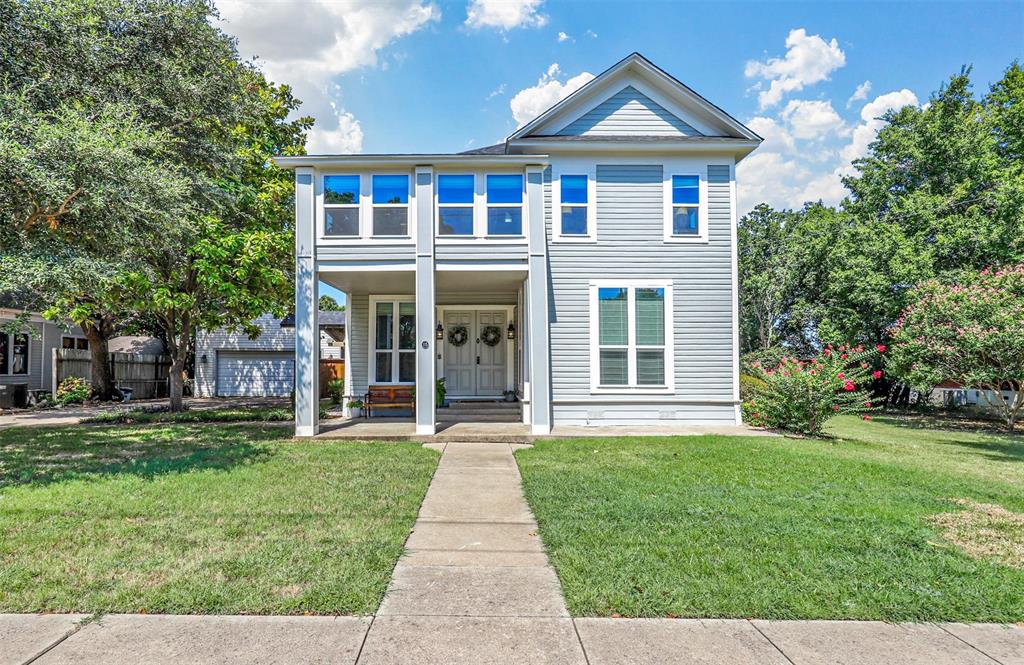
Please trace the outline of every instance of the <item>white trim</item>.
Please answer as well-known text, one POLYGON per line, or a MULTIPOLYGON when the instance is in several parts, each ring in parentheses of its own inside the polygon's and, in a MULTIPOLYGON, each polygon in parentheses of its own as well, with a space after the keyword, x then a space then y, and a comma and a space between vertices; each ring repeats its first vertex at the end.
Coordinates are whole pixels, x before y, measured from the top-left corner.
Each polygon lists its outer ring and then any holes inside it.
MULTIPOLYGON (((370 295, 368 311, 368 331, 367 388, 372 385, 415 385, 415 380, 406 382, 398 381, 401 348, 399 350, 399 303, 415 303, 415 295, 370 295), (392 381, 377 381, 375 374, 375 361, 378 350, 376 346, 376 307, 377 303, 391 303, 393 308, 392 317, 392 349, 383 349, 382 352, 390 351, 392 355, 392 381)), ((414 348, 404 350, 405 353, 416 354, 416 347, 414 343, 414 348)))
POLYGON ((317 272, 329 273, 335 272, 415 272, 416 267, 414 262, 410 261, 387 263, 363 262, 352 262, 336 263, 329 260, 317 261, 317 272))
MULTIPOLYGON (((490 305, 476 304, 462 305, 436 305, 436 321, 443 325, 445 313, 449 311, 504 311, 506 315, 506 330, 509 323, 515 323, 514 318, 515 305, 490 305)), ((506 336, 505 340, 506 352, 506 390, 515 390, 514 363, 515 356, 514 351, 515 343, 510 343, 506 336)), ((437 341, 435 335, 435 340, 437 348, 436 359, 436 378, 445 378, 445 340, 437 341)), ((517 338, 513 342, 518 341, 522 332, 516 327, 517 338)), ((449 398, 458 398, 467 396, 448 395, 449 398)), ((432 337, 435 331, 431 331, 432 337)))
POLYGON ((597 241, 597 206, 596 163, 557 162, 552 167, 551 190, 552 241, 562 243, 593 243, 597 241), (582 175, 587 177, 587 197, 586 210, 587 234, 563 234, 561 221, 561 177, 566 175, 582 175))
POLYGON ((733 392, 733 397, 736 402, 735 413, 736 426, 742 425, 742 410, 740 406, 740 379, 739 326, 738 259, 737 189, 735 175, 735 163, 729 165, 730 211, 730 241, 732 296, 732 320, 733 392))
POLYGON ((290 169, 307 167, 311 168, 366 169, 392 169, 399 166, 406 166, 411 169, 417 166, 427 164, 438 166, 453 167, 485 168, 490 166, 505 167, 513 167, 538 164, 546 165, 548 161, 548 154, 484 155, 476 154, 422 154, 414 155, 392 154, 369 155, 363 154, 336 155, 326 154, 322 155, 280 156, 271 159, 279 168, 290 169))
POLYGON ((707 165, 702 171, 698 172, 678 168, 671 164, 664 164, 663 169, 663 192, 664 242, 675 244, 708 244, 708 208, 707 165), (689 176, 698 178, 698 191, 699 201, 697 205, 687 204, 679 204, 683 207, 698 207, 698 234, 693 236, 676 235, 672 233, 674 204, 672 200, 672 181, 674 176, 689 176))
POLYGON ((474 263, 456 260, 450 261, 438 261, 435 265, 436 271, 459 271, 504 272, 518 272, 524 275, 528 272, 528 265, 523 261, 496 261, 485 264, 474 263))
POLYGON ((315 437, 318 433, 319 425, 309 426, 301 425, 297 425, 295 429, 295 437, 298 438, 315 437))
MULTIPOLYGON (((33 335, 26 331, 14 333, 10 333, 6 331, 0 331, 0 335, 4 335, 7 339, 6 358, 1 360, 6 360, 6 372, 0 372, 0 376, 16 379, 25 377, 27 381, 31 374, 31 359, 33 335), (19 336, 26 336, 26 341, 25 372, 14 373, 14 354, 15 338, 19 336)), ((45 331, 45 322, 42 329, 45 331)))
POLYGON ((675 392, 675 374, 674 351, 675 336, 674 317, 674 298, 672 282, 668 280, 642 280, 619 279, 615 280, 592 280, 589 285, 589 295, 590 393, 595 394, 622 394, 656 395, 671 394, 675 392), (638 385, 636 377, 636 352, 638 348, 636 344, 635 317, 635 292, 636 288, 664 288, 664 324, 665 384, 661 386, 638 385), (598 292, 599 288, 627 288, 627 344, 623 346, 627 349, 628 384, 619 386, 604 386, 599 383, 600 369, 599 315, 598 292))

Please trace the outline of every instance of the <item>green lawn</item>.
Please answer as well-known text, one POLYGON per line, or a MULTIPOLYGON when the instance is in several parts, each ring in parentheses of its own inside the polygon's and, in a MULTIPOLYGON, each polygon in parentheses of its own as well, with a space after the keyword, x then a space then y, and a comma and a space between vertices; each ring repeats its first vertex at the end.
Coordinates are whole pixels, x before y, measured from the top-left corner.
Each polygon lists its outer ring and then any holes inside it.
POLYGON ((0 612, 122 612, 286 614, 363 614, 376 611, 437 462, 437 454, 416 444, 367 444, 323 441, 297 442, 285 439, 279 427, 166 425, 147 427, 16 428, 0 431, 0 612))
POLYGON ((705 436, 650 440, 638 439, 547 441, 517 453, 525 490, 573 616, 674 616, 917 620, 1016 621, 1024 620, 1024 567, 1003 559, 969 556, 943 537, 935 523, 935 515, 966 510, 956 499, 1000 506, 1017 514, 1017 522, 997 533, 998 538, 1013 538, 1019 554, 1024 540, 1024 438, 991 433, 924 429, 921 421, 880 417, 868 422, 846 416, 834 420, 834 440, 705 436))

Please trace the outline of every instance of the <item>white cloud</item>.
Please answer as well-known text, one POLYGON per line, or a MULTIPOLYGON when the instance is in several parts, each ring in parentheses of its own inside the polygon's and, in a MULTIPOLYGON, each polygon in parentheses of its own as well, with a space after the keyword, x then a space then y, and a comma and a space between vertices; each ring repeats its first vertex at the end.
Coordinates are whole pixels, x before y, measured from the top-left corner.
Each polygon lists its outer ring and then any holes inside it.
POLYGON ((560 31, 557 35, 557 40, 559 43, 567 41, 572 40, 571 36, 564 31, 560 31))
POLYGON ((915 94, 907 88, 878 96, 862 108, 860 114, 862 122, 853 129, 851 142, 841 151, 840 155, 844 163, 841 167, 844 173, 852 172, 851 161, 867 155, 869 146, 885 123, 881 118, 889 110, 901 108, 908 105, 917 106, 919 102, 915 94))
POLYGON ((778 104, 786 93, 802 90, 806 86, 828 79, 832 72, 845 65, 845 55, 834 38, 828 43, 818 35, 808 35, 804 27, 790 31, 785 43, 787 50, 785 56, 780 58, 770 58, 765 61, 749 61, 745 68, 745 76, 752 78, 757 77, 770 81, 769 89, 759 92, 759 104, 762 109, 778 104))
POLYGON ((588 28, 585 32, 586 36, 597 39, 598 35, 598 34, 592 30, 588 28))
POLYGON ((221 28, 238 38, 240 52, 247 57, 256 56, 269 79, 291 85, 297 97, 303 101, 300 113, 314 116, 317 122, 309 137, 308 148, 310 152, 358 152, 362 150, 363 132, 357 119, 337 104, 341 90, 333 81, 335 76, 361 68, 378 66, 378 52, 396 40, 440 19, 440 10, 434 3, 421 0, 352 0, 343 4, 324 0, 288 0, 255 3, 242 0, 218 0, 217 5, 221 15, 221 28))
POLYGON ((823 139, 834 133, 842 133, 844 129, 844 122, 832 107, 831 102, 824 100, 791 100, 781 114, 782 119, 788 124, 793 137, 800 139, 823 139))
POLYGON ((866 80, 857 87, 854 92, 847 101, 846 108, 850 108, 854 102, 866 99, 871 89, 872 85, 871 80, 866 80))
POLYGON ((497 96, 503 95, 507 88, 507 83, 501 83, 497 88, 492 91, 487 95, 486 100, 488 101, 492 99, 497 96))
POLYGON ((472 0, 467 7, 467 17, 464 24, 475 29, 488 27, 503 30, 508 30, 518 27, 540 27, 547 23, 548 17, 538 12, 544 0, 472 0))
POLYGON ((771 118, 760 116, 748 121, 745 125, 764 139, 758 150, 758 154, 769 152, 791 152, 795 150, 795 141, 784 125, 771 118))
POLYGON ((594 75, 588 72, 583 72, 569 79, 563 83, 557 79, 562 73, 557 63, 553 63, 539 79, 537 85, 521 90, 514 95, 510 102, 510 107, 518 127, 524 125, 593 79, 594 75))

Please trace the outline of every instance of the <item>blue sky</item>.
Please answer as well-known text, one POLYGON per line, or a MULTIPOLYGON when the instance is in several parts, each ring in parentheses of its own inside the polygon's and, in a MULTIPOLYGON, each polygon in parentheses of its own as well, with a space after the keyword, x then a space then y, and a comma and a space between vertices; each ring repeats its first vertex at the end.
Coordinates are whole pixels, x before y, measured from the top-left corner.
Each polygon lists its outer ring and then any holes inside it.
POLYGON ((839 177, 849 169, 849 160, 861 155, 880 125, 874 117, 895 106, 926 103, 930 93, 964 65, 971 65, 978 93, 998 78, 1013 59, 1024 59, 1024 2, 864 2, 846 3, 557 2, 553 0, 464 0, 457 2, 418 0, 277 0, 271 1, 221 0, 222 28, 238 37, 243 56, 258 56, 270 78, 291 84, 317 121, 309 152, 452 152, 498 142, 527 119, 634 50, 638 51, 767 138, 766 143, 737 172, 741 214, 761 199, 778 206, 799 206, 804 200, 821 198, 833 204, 843 197, 839 177))

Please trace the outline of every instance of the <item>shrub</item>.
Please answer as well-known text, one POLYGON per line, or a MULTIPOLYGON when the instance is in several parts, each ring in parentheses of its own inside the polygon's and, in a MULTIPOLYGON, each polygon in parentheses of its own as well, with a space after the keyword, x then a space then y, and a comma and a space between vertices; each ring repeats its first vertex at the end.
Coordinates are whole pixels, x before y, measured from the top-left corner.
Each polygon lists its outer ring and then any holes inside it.
POLYGON ((743 406, 745 417, 751 424, 814 436, 820 435, 826 422, 833 416, 843 414, 863 414, 867 420, 867 412, 873 408, 870 392, 866 388, 873 378, 880 378, 881 372, 872 368, 872 361, 886 349, 880 345, 874 349, 840 347, 836 349, 829 346, 815 358, 805 361, 785 356, 778 365, 770 368, 755 364, 751 367, 752 377, 763 382, 743 406))
POLYGON ((739 378, 740 396, 742 401, 747 402, 753 399, 759 390, 766 385, 765 381, 757 377, 747 373, 741 373, 739 378))
POLYGON ((335 405, 341 404, 344 397, 345 383, 344 379, 336 379, 338 378, 328 381, 327 388, 332 404, 335 405))
POLYGON ((77 377, 67 377, 59 384, 55 400, 59 405, 78 404, 82 403, 90 396, 90 386, 84 379, 77 377))

